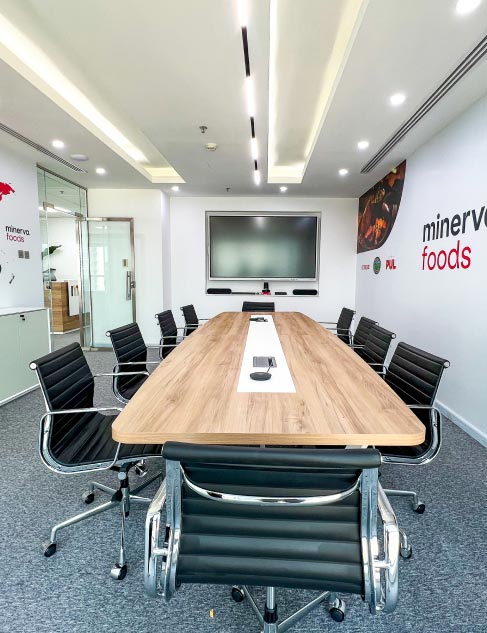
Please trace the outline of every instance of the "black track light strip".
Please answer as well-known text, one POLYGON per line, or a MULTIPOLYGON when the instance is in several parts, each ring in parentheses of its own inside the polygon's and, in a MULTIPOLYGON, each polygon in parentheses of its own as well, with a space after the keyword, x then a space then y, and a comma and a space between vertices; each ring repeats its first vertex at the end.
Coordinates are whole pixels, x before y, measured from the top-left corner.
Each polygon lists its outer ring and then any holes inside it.
MULTIPOLYGON (((248 42, 247 27, 243 26, 241 27, 242 37, 243 52, 244 56, 245 70, 246 77, 250 77, 251 73, 250 68, 250 62, 248 42)), ((253 116, 250 117, 251 134, 251 138, 254 139, 256 138, 255 125, 255 121, 253 116)), ((257 172, 258 170, 258 164, 257 160, 253 160, 254 167, 254 171, 257 172)))

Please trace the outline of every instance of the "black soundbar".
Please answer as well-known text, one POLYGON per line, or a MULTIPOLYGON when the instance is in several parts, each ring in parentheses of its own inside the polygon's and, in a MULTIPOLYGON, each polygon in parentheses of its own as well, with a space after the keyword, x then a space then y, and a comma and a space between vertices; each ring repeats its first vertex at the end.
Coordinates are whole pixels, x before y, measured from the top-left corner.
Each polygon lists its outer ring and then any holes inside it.
POLYGON ((318 294, 318 291, 315 289, 294 289, 293 291, 293 295, 299 295, 303 296, 306 295, 310 296, 314 296, 318 294))

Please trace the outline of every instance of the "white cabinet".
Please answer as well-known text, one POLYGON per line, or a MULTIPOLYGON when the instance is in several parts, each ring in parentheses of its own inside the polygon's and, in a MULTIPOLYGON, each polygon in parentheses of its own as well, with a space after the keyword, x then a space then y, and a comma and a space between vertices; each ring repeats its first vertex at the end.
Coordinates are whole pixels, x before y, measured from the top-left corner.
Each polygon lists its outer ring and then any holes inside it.
POLYGON ((19 395, 37 385, 36 373, 29 368, 29 362, 49 352, 49 336, 48 313, 46 309, 28 309, 16 312, 12 307, 9 314, 7 309, 1 309, 0 314, 0 404, 5 402, 19 395))

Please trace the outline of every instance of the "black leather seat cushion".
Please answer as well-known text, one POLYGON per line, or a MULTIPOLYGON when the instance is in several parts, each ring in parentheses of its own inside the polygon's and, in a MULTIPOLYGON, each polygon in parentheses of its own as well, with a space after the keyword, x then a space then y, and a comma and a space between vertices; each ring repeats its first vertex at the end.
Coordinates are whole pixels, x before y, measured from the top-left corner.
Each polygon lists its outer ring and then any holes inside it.
MULTIPOLYGON (((112 461, 116 453, 117 443, 112 439, 111 426, 117 415, 104 415, 98 412, 88 412, 90 413, 58 415, 53 417, 53 425, 50 444, 52 455, 59 463, 70 466, 112 461)), ((160 455, 163 447, 159 445, 147 445, 121 444, 118 460, 125 460, 133 457, 134 459, 160 455)))
MULTIPOLYGON (((183 486, 182 537, 176 579, 183 583, 233 584, 238 583, 253 585, 342 591, 359 595, 363 593, 363 575, 360 539, 360 497, 358 491, 340 503, 327 506, 303 508, 298 506, 274 507, 255 507, 222 503, 204 499, 183 486)), ((301 472, 276 467, 267 469, 263 478, 262 472, 238 466, 215 466, 185 465, 189 478, 206 488, 249 495, 300 496, 327 494, 350 487, 357 477, 357 470, 301 472)))
MULTIPOLYGON (((139 376, 129 376, 118 379, 118 389, 121 395, 129 401, 132 397, 147 379, 149 377, 145 375, 141 375, 139 376)), ((145 368, 137 365, 131 367, 131 371, 144 371, 145 368)), ((130 369, 126 369, 128 372, 130 369)))

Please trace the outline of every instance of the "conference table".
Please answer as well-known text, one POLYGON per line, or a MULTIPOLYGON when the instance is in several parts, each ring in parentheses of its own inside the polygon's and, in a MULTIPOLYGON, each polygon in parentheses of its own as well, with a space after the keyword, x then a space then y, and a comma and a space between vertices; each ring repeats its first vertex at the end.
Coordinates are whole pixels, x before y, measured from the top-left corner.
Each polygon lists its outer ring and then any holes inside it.
POLYGON ((179 344, 151 375, 119 415, 112 427, 113 440, 130 444, 164 444, 166 440, 210 444, 287 445, 407 446, 421 444, 425 438, 425 427, 378 374, 347 345, 317 322, 299 312, 283 312, 259 314, 224 312, 205 323, 179 344), (261 382, 251 380, 249 376, 254 370, 271 373, 271 379, 261 382), (276 366, 255 367, 257 355, 267 360, 274 357, 276 366))

